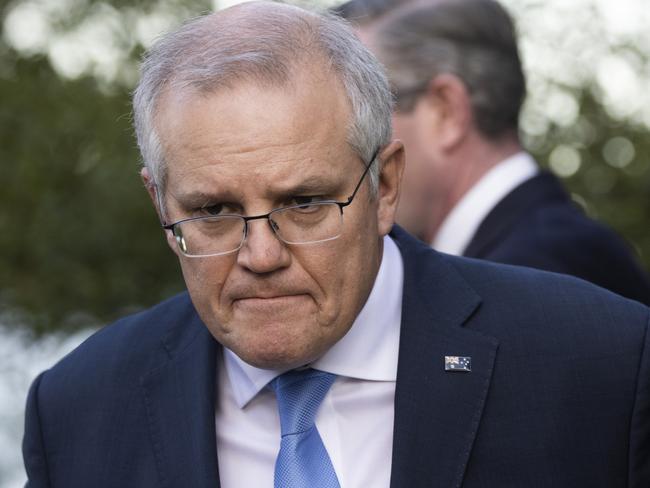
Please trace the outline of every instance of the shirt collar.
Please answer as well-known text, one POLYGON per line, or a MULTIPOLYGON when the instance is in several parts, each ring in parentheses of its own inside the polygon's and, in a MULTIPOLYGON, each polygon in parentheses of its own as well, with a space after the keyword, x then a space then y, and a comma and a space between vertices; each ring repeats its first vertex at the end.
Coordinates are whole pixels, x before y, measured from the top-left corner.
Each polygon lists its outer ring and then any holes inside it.
POLYGON ((525 152, 520 152, 502 161, 492 168, 466 193, 446 217, 434 239, 432 247, 441 252, 457 255, 461 255, 469 244, 481 223, 492 209, 509 193, 522 183, 536 175, 539 169, 532 156, 525 152))
MULTIPOLYGON (((335 344, 320 358, 310 365, 314 368, 343 376, 372 381, 395 381, 397 369, 403 284, 403 261, 397 246, 390 237, 385 236, 382 261, 371 292, 365 304, 347 334, 335 344)), ((249 365, 228 349, 224 347, 224 363, 237 405, 242 408, 274 378, 286 371, 262 369, 249 365)))

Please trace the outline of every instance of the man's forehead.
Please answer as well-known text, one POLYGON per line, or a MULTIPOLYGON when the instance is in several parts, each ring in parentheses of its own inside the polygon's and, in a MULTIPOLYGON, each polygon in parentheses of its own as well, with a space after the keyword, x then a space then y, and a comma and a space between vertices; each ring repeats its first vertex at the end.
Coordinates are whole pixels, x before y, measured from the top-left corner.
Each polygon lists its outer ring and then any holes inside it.
MULTIPOLYGON (((328 123, 333 116, 342 116, 349 120, 340 122, 349 123, 352 110, 349 98, 339 74, 323 60, 311 58, 309 63, 301 62, 292 67, 286 78, 278 79, 262 79, 245 71, 234 74, 226 78, 222 77, 215 81, 207 77, 199 83, 186 83, 182 80, 171 80, 162 90, 155 107, 155 118, 159 123, 163 118, 176 117, 179 109, 197 103, 202 104, 216 102, 223 106, 231 105, 235 112, 245 113, 243 103, 256 96, 259 100, 250 116, 254 120, 275 109, 274 102, 281 101, 288 104, 292 109, 307 107, 299 115, 304 116, 323 117, 327 115, 330 119, 321 119, 321 124, 328 123)), ((274 115, 292 115, 280 113, 274 115)))
POLYGON ((274 156, 264 157, 264 152, 252 152, 234 153, 224 156, 216 155, 208 161, 197 160, 169 165, 170 175, 185 179, 193 174, 209 176, 213 175, 228 180, 241 175, 263 177, 278 176, 289 179, 300 178, 311 178, 319 176, 339 173, 347 164, 346 160, 340 161, 344 164, 338 164, 344 154, 326 151, 322 152, 317 150, 311 154, 307 153, 303 156, 284 155, 279 152, 274 156))
POLYGON ((363 161, 344 137, 328 139, 324 137, 316 140, 303 140, 294 138, 276 139, 270 137, 266 140, 258 139, 250 143, 244 138, 232 141, 215 134, 211 137, 189 138, 180 140, 169 148, 166 167, 168 178, 184 180, 217 178, 226 181, 243 178, 278 178, 288 181, 319 178, 347 172, 358 165, 363 167, 363 161))
POLYGON ((175 171, 172 166, 168 179, 168 189, 174 197, 189 204, 203 204, 211 198, 228 198, 233 200, 262 198, 272 200, 282 198, 288 195, 307 194, 316 194, 333 195, 347 190, 347 183, 351 176, 363 172, 363 165, 360 158, 345 154, 331 157, 315 157, 295 160, 287 159, 280 161, 263 161, 247 163, 239 162, 223 162, 206 165, 187 171, 175 171))
POLYGON ((333 86, 326 78, 306 81, 297 77, 290 86, 267 86, 252 82, 244 82, 229 88, 207 93, 192 91, 167 91, 159 108, 156 124, 170 176, 191 172, 201 173, 210 171, 209 165, 221 166, 218 171, 239 175, 243 173, 256 178, 257 173, 268 172, 274 164, 276 172, 310 171, 309 160, 321 161, 321 165, 330 166, 333 160, 354 156, 354 152, 348 142, 348 129, 351 119, 351 109, 345 93, 340 86, 333 86))

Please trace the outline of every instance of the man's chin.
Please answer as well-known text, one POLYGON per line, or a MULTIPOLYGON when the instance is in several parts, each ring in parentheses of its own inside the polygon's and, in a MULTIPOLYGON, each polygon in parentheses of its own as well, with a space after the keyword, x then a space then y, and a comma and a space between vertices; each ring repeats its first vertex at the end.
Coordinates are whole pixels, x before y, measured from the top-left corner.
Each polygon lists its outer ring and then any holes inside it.
POLYGON ((309 364, 317 359, 319 354, 312 351, 305 351, 298 348, 285 347, 291 345, 286 343, 283 347, 274 348, 268 347, 252 350, 246 350, 237 355, 245 362, 255 367, 263 369, 280 370, 287 370, 297 368, 309 364))
POLYGON ((318 336, 318 325, 311 314, 298 314, 294 311, 283 310, 265 315, 256 310, 256 313, 235 314, 235 320, 228 323, 228 333, 216 339, 247 363, 258 368, 269 369, 290 369, 304 365, 314 361, 326 348, 327 338, 318 336))

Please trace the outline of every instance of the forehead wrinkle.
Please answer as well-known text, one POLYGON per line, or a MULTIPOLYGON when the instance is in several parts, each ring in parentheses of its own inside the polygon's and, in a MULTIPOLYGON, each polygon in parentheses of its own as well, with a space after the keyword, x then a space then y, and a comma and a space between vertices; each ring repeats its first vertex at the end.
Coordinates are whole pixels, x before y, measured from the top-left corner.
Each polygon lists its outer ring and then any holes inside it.
POLYGON ((168 151, 171 167, 175 159, 182 164, 195 162, 200 164, 197 169, 207 165, 246 164, 250 163, 258 165, 269 164, 281 164, 287 162, 319 160, 326 161, 331 158, 333 153, 347 152, 348 146, 345 141, 334 141, 324 150, 318 145, 320 141, 306 140, 298 135, 281 141, 276 139, 264 140, 256 137, 250 142, 229 138, 227 142, 218 138, 196 138, 188 137, 176 142, 175 151, 168 151), (218 150, 218 154, 214 153, 218 150))
POLYGON ((217 171, 189 176, 182 173, 175 175, 181 181, 169 190, 176 199, 193 200, 223 198, 242 200, 247 198, 275 200, 294 193, 309 192, 329 194, 342 192, 346 189, 345 184, 351 177, 349 171, 343 171, 330 161, 311 158, 309 160, 297 162, 293 160, 263 164, 243 172, 237 163, 231 163, 232 170, 224 172, 217 171), (247 185, 248 181, 262 182, 262 185, 247 185), (279 167, 279 171, 272 168, 279 167))
MULTIPOLYGON (((264 113, 271 114, 271 119, 275 118, 280 126, 303 128, 306 124, 310 125, 315 133, 324 132, 335 123, 334 119, 341 117, 336 123, 346 125, 350 123, 352 112, 344 87, 337 73, 320 61, 310 59, 309 63, 299 62, 286 82, 279 84, 260 83, 244 78, 233 86, 216 88, 202 92, 187 90, 175 92, 167 90, 161 97, 158 115, 174 106, 182 110, 189 104, 197 103, 201 104, 208 103, 215 99, 230 109, 238 104, 238 100, 264 95, 264 109, 255 115, 269 119, 264 113), (285 108, 272 106, 278 101, 282 103, 283 98, 296 101, 297 111, 273 110, 285 108), (334 98, 329 104, 323 104, 322 98, 310 99, 308 93, 322 93, 324 89, 332 93, 334 98)), ((285 138, 290 135, 297 136, 294 131, 283 130, 281 134, 285 138)), ((255 136, 263 138, 269 132, 266 127, 255 136)), ((268 144, 273 144, 273 140, 266 140, 268 144)), ((347 131, 342 134, 345 140, 347 131)), ((228 136, 238 135, 232 133, 228 136)))
POLYGON ((287 142, 272 144, 266 144, 260 148, 259 144, 241 147, 237 142, 216 148, 209 143, 192 145, 185 143, 185 148, 192 148, 187 151, 176 151, 170 165, 178 175, 210 167, 215 167, 215 172, 239 174, 243 172, 259 174, 272 170, 291 172, 307 170, 312 167, 329 167, 337 158, 355 158, 355 154, 347 150, 347 145, 342 148, 333 144, 326 148, 320 147, 312 141, 301 140, 297 143, 287 142), (283 169, 286 164, 291 166, 283 169))

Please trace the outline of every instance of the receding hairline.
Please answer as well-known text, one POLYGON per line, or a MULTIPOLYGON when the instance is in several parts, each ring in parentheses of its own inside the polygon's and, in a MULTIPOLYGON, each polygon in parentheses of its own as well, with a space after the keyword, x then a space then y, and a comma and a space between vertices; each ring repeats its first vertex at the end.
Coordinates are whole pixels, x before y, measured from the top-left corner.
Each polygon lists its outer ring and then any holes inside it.
POLYGON ((278 14, 286 19, 285 25, 291 28, 287 31, 292 34, 291 41, 303 41, 289 46, 284 46, 274 50, 276 54, 284 55, 282 60, 287 68, 285 77, 278 74, 282 69, 272 72, 261 72, 264 70, 245 70, 222 77, 217 81, 208 79, 203 83, 194 77, 187 75, 183 69, 174 69, 156 92, 156 100, 163 98, 163 93, 169 90, 192 91, 199 93, 214 93, 222 87, 226 89, 235 88, 243 83, 256 83, 261 87, 282 87, 290 84, 297 78, 296 74, 304 70, 304 72, 326 73, 342 83, 341 73, 334 69, 317 69, 321 68, 331 68, 326 46, 322 45, 316 33, 319 29, 322 22, 322 15, 296 6, 264 0, 241 3, 214 13, 192 20, 202 23, 204 42, 209 42, 210 33, 218 29, 220 38, 242 34, 246 37, 252 37, 263 26, 258 22, 269 23, 269 15, 279 21, 278 14))
POLYGON ((255 74, 244 74, 218 84, 176 86, 171 83, 162 88, 158 94, 154 108, 153 115, 154 126, 158 132, 156 121, 161 112, 166 108, 168 102, 173 99, 189 100, 195 98, 218 96, 229 92, 233 93, 243 89, 252 88, 260 90, 276 90, 294 93, 304 86, 311 84, 317 85, 323 82, 332 87, 338 92, 337 100, 343 101, 343 105, 349 125, 353 121, 353 108, 346 91, 342 76, 328 63, 325 54, 319 54, 309 59, 297 58, 289 67, 286 78, 281 80, 256 76, 255 74))
MULTIPOLYGON (((157 96, 152 115, 152 123, 155 133, 160 136, 163 132, 160 124, 161 120, 169 106, 170 101, 206 97, 218 96, 250 87, 261 90, 279 90, 289 93, 294 93, 312 81, 316 84, 323 81, 334 88, 338 94, 337 99, 341 104, 346 123, 345 134, 349 133, 350 126, 354 123, 354 116, 352 103, 348 96, 342 77, 328 62, 324 53, 315 53, 318 55, 308 59, 304 57, 295 59, 289 67, 286 79, 281 80, 256 76, 255 74, 246 74, 235 77, 226 82, 215 85, 195 86, 190 85, 179 87, 171 83, 162 88, 157 96)), ((160 187, 165 187, 168 174, 167 148, 163 139, 161 140, 165 163, 162 168, 160 187)), ((345 140, 346 144, 353 151, 350 141, 345 140)))
MULTIPOLYGON (((190 20, 178 29, 160 38, 145 55, 141 67, 142 76, 133 96, 135 128, 143 162, 154 177, 152 182, 163 182, 166 163, 161 141, 154 127, 154 118, 160 118, 165 109, 159 110, 161 91, 199 93, 217 93, 221 87, 237 87, 245 80, 267 86, 271 84, 286 86, 293 81, 295 68, 309 67, 307 73, 313 73, 316 58, 322 59, 327 70, 315 70, 325 74, 326 80, 331 83, 332 77, 345 87, 342 102, 347 101, 353 112, 346 141, 363 161, 369 159, 376 147, 389 142, 391 131, 390 114, 392 102, 385 73, 380 64, 354 35, 349 22, 323 10, 310 10, 262 1, 240 5, 190 20)), ((373 189, 377 187, 378 176, 374 170, 370 172, 373 189)))
MULTIPOLYGON (((236 90, 245 85, 252 85, 258 88, 270 88, 289 89, 301 76, 327 76, 342 88, 341 93, 345 98, 351 119, 351 102, 348 98, 341 75, 329 62, 326 48, 320 44, 316 33, 322 20, 318 14, 295 6, 263 0, 243 3, 191 20, 200 23, 205 42, 209 42, 211 32, 220 31, 219 37, 232 36, 239 38, 249 37, 271 19, 289 28, 292 40, 299 40, 290 49, 285 46, 276 50, 276 54, 282 54, 286 62, 282 63, 286 70, 280 69, 264 73, 258 69, 246 70, 220 77, 218 81, 208 79, 200 80, 187 75, 185 70, 174 70, 158 89, 152 104, 151 117, 151 124, 155 134, 159 134, 159 117, 170 97, 194 97, 209 96, 230 90, 236 90)), ((161 166, 162 187, 166 178, 167 160, 161 166)), ((166 160, 163 150, 162 159, 166 160)))

